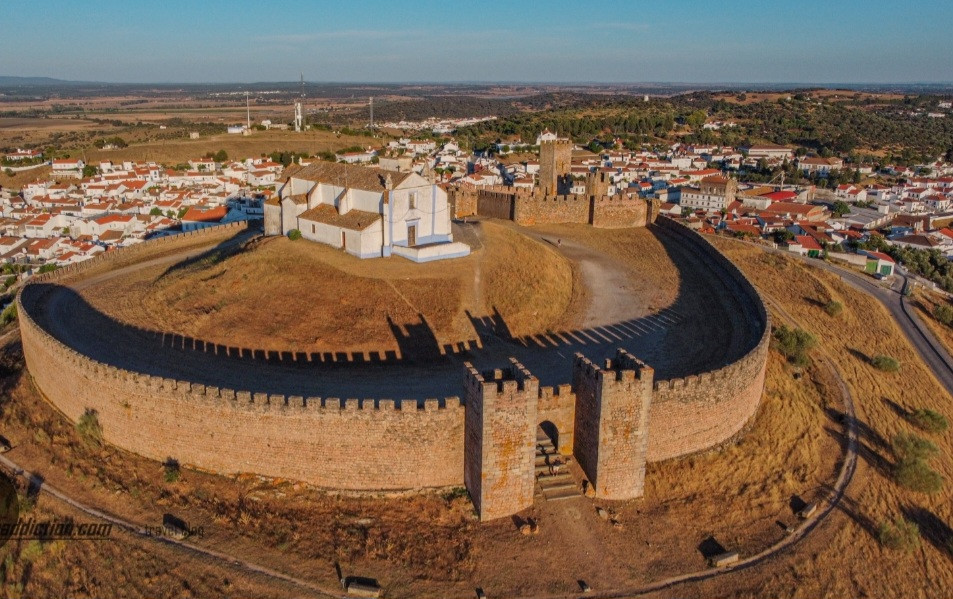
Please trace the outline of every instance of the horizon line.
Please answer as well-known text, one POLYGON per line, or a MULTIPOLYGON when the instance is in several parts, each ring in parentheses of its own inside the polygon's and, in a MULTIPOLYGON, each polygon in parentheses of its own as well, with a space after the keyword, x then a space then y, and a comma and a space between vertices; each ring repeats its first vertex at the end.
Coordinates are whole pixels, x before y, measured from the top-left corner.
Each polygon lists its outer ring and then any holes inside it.
MULTIPOLYGON (((953 85, 953 80, 925 80, 903 81, 892 80, 876 81, 676 81, 647 80, 639 81, 604 81, 590 80, 568 81, 503 80, 342 80, 310 81, 305 79, 303 83, 308 85, 504 85, 571 86, 759 86, 829 87, 848 86, 930 85, 934 86, 953 85)), ((49 79, 52 83, 114 85, 301 85, 301 80, 219 81, 112 81, 72 80, 40 75, 23 76, 19 75, 0 75, 0 79, 49 79)))

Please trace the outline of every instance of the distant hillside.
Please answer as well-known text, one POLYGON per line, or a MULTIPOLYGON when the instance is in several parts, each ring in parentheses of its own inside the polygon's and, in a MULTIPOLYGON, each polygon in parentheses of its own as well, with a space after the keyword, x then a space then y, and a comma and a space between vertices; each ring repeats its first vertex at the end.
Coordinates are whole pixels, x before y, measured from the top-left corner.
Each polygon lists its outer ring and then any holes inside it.
POLYGON ((0 75, 0 86, 58 86, 75 85, 90 84, 88 82, 65 80, 47 77, 29 77, 7 76, 0 75))

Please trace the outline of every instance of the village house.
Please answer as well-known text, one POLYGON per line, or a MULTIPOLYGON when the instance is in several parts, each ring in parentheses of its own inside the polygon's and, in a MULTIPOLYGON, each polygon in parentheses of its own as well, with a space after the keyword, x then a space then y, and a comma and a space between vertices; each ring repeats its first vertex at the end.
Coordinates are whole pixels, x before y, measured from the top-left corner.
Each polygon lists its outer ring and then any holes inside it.
POLYGON ((816 157, 803 157, 798 160, 798 167, 805 175, 816 174, 827 176, 830 172, 842 169, 843 165, 843 160, 835 157, 826 158, 816 157))
POLYGON ((57 159, 52 161, 52 176, 55 178, 74 178, 78 179, 82 178, 82 172, 85 166, 85 162, 81 159, 57 159))
POLYGON ((182 228, 183 232, 193 231, 217 225, 222 223, 228 213, 228 209, 224 206, 219 206, 212 208, 202 209, 198 207, 192 207, 188 209, 181 219, 182 228))

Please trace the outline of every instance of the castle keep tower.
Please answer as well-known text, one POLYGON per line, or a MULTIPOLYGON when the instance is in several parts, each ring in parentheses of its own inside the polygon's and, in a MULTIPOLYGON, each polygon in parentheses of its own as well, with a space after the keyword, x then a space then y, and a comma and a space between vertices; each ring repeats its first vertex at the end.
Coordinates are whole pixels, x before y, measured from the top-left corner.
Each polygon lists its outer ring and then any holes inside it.
POLYGON ((560 193, 562 184, 571 171, 571 162, 572 142, 568 139, 558 139, 554 140, 545 140, 540 142, 540 165, 539 176, 541 192, 545 195, 556 195, 560 193))
POLYGON ((600 368, 578 352, 574 357, 573 386, 576 393, 574 455, 594 487, 597 499, 623 500, 639 497, 643 495, 648 431, 648 418, 653 389, 654 370, 624 350, 619 349, 615 359, 606 361, 605 368, 600 368))
POLYGON ((535 481, 536 422, 539 391, 539 381, 515 359, 511 358, 511 367, 505 370, 496 370, 481 374, 468 363, 465 385, 464 458, 464 483, 482 521, 511 515, 533 504, 535 481))

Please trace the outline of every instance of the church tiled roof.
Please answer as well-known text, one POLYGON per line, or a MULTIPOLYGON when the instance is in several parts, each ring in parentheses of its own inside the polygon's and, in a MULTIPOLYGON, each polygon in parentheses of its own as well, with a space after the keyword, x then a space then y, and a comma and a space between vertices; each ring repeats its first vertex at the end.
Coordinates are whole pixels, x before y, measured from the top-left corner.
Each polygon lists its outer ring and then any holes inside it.
POLYGON ((351 210, 344 214, 339 214, 336 208, 327 204, 320 204, 300 214, 299 219, 321 223, 358 231, 366 229, 382 218, 379 214, 357 210, 351 210))
POLYGON ((387 176, 391 179, 392 183, 395 188, 408 178, 411 173, 401 173, 375 168, 320 161, 303 168, 291 176, 296 179, 318 182, 356 189, 379 192, 385 191, 387 176))

